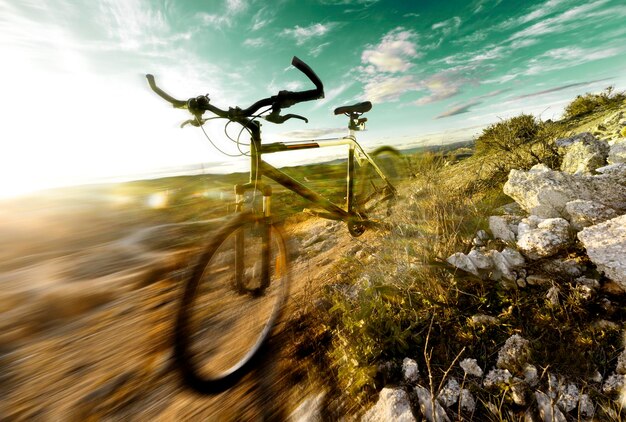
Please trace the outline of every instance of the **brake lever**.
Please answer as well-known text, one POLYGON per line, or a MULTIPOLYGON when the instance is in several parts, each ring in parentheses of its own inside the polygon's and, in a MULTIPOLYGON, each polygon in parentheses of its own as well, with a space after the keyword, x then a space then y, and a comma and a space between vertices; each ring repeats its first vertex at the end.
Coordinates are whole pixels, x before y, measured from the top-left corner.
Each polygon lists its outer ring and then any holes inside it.
POLYGON ((265 120, 273 123, 280 124, 281 124, 288 120, 288 119, 295 118, 302 120, 306 123, 308 123, 308 119, 303 116, 294 114, 279 115, 278 113, 272 113, 266 116, 265 115, 265 120))
POLYGON ((180 124, 180 128, 182 128, 187 125, 189 124, 195 127, 199 127, 203 125, 210 119, 200 119, 200 123, 198 120, 199 119, 189 119, 180 124))

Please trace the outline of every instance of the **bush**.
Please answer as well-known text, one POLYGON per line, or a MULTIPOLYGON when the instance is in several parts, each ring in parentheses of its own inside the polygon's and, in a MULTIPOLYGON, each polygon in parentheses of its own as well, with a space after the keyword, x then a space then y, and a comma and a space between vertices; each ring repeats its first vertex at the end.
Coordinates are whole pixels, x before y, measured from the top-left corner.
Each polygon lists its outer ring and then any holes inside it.
POLYGON ((511 152, 523 145, 528 144, 534 140, 541 127, 540 123, 531 115, 523 114, 522 115, 488 126, 476 140, 476 152, 479 154, 484 154, 492 152, 511 152))
POLYGON ((564 118, 574 118, 583 116, 601 108, 608 108, 619 107, 626 98, 626 94, 623 92, 613 92, 614 88, 613 86, 609 86, 602 92, 598 94, 587 93, 582 96, 578 96, 570 103, 565 107, 564 118))

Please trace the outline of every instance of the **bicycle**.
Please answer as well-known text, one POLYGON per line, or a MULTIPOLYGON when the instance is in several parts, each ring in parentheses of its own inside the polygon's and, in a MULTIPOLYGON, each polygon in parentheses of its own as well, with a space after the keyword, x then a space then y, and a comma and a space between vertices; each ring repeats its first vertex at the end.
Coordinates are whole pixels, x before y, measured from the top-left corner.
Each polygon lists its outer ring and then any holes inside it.
POLYGON ((368 101, 334 109, 335 114, 349 116, 349 135, 338 138, 262 144, 260 118, 279 124, 293 118, 309 121, 304 117, 294 114, 280 115, 281 110, 299 103, 324 98, 324 89, 321 80, 307 64, 294 56, 291 64, 305 74, 316 88, 298 92, 280 91, 277 95, 257 101, 246 109, 238 108, 220 109, 211 103, 207 94, 184 101, 174 98, 158 87, 153 75, 146 75, 151 89, 175 108, 187 109, 194 117, 181 125, 191 124, 200 127, 211 118, 223 118, 241 125, 249 134, 250 175, 248 182, 235 186, 235 217, 213 237, 201 255, 184 287, 182 301, 177 315, 174 344, 174 357, 186 383, 197 392, 215 394, 232 387, 254 367, 283 309, 289 290, 288 262, 284 236, 278 225, 273 222, 271 210, 272 187, 261 180, 263 176, 273 180, 287 189, 314 203, 321 210, 311 211, 321 217, 346 222, 351 236, 360 236, 368 228, 384 225, 380 218, 374 218, 375 209, 382 209, 382 219, 390 213, 390 205, 398 193, 391 180, 395 176, 393 163, 401 154, 391 147, 380 148, 370 155, 366 153, 356 141, 355 132, 363 129, 367 118, 360 117, 373 107, 368 101), (263 160, 263 154, 336 146, 348 145, 346 202, 343 208, 263 160), (244 194, 249 191, 262 193, 262 210, 244 211, 244 194), (206 110, 218 117, 202 118, 206 110))

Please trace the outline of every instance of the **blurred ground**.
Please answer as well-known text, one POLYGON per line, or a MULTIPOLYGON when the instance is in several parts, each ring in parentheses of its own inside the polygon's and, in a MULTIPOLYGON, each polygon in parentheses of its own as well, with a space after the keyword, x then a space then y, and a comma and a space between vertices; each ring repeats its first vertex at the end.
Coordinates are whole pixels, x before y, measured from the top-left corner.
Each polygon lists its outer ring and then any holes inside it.
MULTIPOLYGON (((282 324, 263 364, 234 389, 214 397, 198 396, 183 387, 172 362, 172 341, 174 317, 182 283, 204 237, 220 226, 224 220, 198 220, 192 223, 178 223, 171 213, 156 212, 161 205, 152 198, 116 197, 86 189, 3 202, 0 212, 0 420, 56 421, 69 420, 238 420, 283 419, 309 394, 317 390, 317 380, 299 365, 283 346, 288 340, 287 322, 282 324)), ((296 217, 285 223, 291 249, 301 251, 292 256, 292 292, 285 321, 298 314, 298 308, 314 301, 316 288, 334 278, 333 267, 337 257, 360 243, 367 242, 369 233, 358 239, 351 238, 344 225, 314 218, 296 217)))

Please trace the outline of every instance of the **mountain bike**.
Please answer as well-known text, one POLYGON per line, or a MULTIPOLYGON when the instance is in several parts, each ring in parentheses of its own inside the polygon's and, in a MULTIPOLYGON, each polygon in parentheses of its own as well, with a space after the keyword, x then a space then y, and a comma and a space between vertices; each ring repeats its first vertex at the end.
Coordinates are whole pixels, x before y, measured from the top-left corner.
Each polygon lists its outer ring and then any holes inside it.
POLYGON ((336 108, 334 114, 347 116, 349 133, 345 137, 289 142, 262 144, 260 118, 277 125, 294 118, 309 122, 305 117, 294 114, 281 115, 281 111, 298 103, 324 98, 324 89, 321 80, 307 64, 294 56, 291 64, 305 74, 316 88, 297 92, 281 91, 276 95, 258 101, 247 108, 232 107, 227 110, 213 105, 207 94, 186 100, 177 100, 158 87, 152 75, 146 75, 151 89, 174 107, 188 110, 194 118, 182 123, 200 127, 211 118, 222 118, 238 124, 250 135, 249 147, 250 166, 249 181, 235 186, 235 217, 209 240, 185 284, 175 326, 174 357, 186 383, 198 392, 212 394, 221 392, 233 386, 254 367, 284 307, 289 290, 288 256, 281 227, 273 221, 271 210, 272 187, 262 178, 268 178, 313 203, 315 207, 311 212, 321 217, 346 222, 351 236, 360 236, 369 228, 385 226, 384 221, 397 194, 393 181, 399 177, 397 162, 402 162, 401 153, 390 147, 382 147, 370 154, 366 153, 357 142, 355 132, 363 129, 367 119, 361 116, 373 107, 369 101, 336 108), (265 154, 329 147, 345 144, 348 148, 345 204, 338 205, 263 160, 265 154), (246 192, 262 195, 262 209, 244 210, 246 192), (202 118, 207 111, 216 116, 202 118))

